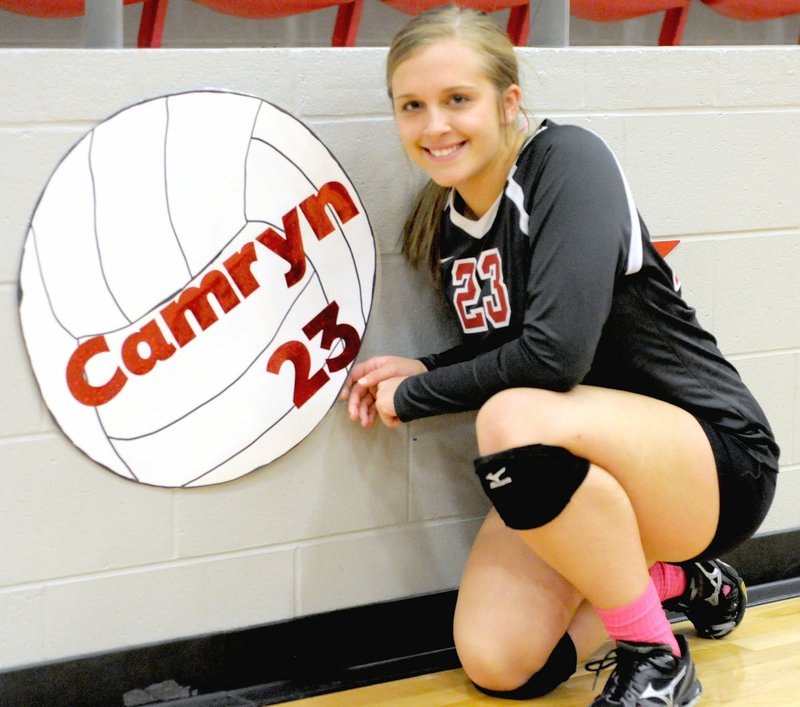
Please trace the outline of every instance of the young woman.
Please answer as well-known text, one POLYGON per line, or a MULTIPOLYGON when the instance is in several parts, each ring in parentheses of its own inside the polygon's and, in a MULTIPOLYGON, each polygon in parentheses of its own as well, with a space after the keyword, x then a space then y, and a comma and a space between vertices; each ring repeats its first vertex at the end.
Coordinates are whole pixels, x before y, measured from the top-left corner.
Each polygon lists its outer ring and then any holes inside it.
POLYGON ((672 634, 663 606, 686 612, 700 634, 718 639, 740 623, 747 599, 738 573, 716 558, 755 533, 773 498, 779 453, 763 411, 681 297, 675 277, 653 247, 617 161, 603 141, 588 130, 545 121, 530 131, 524 118, 514 48, 491 18, 450 5, 415 17, 397 34, 388 56, 387 81, 400 138, 408 155, 432 179, 417 199, 404 229, 403 251, 413 265, 428 269, 442 288, 464 333, 461 346, 416 360, 380 355, 354 365, 342 394, 353 420, 368 428, 378 418, 389 427, 430 415, 478 408, 476 473, 493 504, 466 563, 455 616, 454 639, 464 670, 480 689, 495 696, 521 699, 544 694, 570 677, 578 660, 594 652, 608 636, 616 641, 615 669, 594 705, 695 705, 702 691, 684 638, 672 634))

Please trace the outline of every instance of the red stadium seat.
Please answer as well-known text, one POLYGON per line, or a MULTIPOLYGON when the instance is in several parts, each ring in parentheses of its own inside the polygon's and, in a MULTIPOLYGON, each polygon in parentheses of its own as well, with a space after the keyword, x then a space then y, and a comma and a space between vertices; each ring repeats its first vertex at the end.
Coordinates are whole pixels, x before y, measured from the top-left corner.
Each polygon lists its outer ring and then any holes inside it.
POLYGON ((658 12, 665 11, 665 15, 658 42, 662 46, 675 46, 680 45, 688 16, 689 8, 691 0, 570 0, 570 14, 579 18, 600 22, 613 22, 625 20, 658 12))
MULTIPOLYGON (((0 0, 0 10, 5 10, 27 16, 45 18, 65 18, 83 15, 85 6, 84 0, 0 0)), ((167 0, 123 0, 124 5, 143 4, 142 14, 137 42, 137 47, 161 47, 163 28, 167 7, 167 0)))
POLYGON ((716 12, 734 19, 749 21, 758 21, 774 19, 800 13, 800 0, 702 0, 702 2, 716 12))
MULTIPOLYGON (((507 27, 507 32, 513 43, 518 46, 525 46, 528 40, 530 25, 530 0, 457 0, 458 5, 487 12, 492 12, 510 9, 507 27)), ((381 0, 382 2, 410 15, 418 14, 433 7, 450 3, 454 0, 381 0)))
POLYGON ((355 43, 364 0, 192 0, 195 2, 218 12, 234 16, 255 19, 272 19, 309 12, 332 6, 339 7, 330 45, 353 47, 355 43))

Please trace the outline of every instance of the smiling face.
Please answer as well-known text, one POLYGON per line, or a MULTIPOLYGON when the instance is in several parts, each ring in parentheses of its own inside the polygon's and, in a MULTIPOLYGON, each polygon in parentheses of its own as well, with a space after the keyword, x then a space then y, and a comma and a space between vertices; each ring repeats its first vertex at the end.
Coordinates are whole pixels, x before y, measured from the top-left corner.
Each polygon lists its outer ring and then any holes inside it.
POLYGON ((521 91, 514 83, 500 94, 488 78, 477 53, 468 42, 454 38, 433 42, 398 64, 391 79, 391 90, 396 122, 403 147, 414 162, 438 184, 456 189, 478 217, 489 208, 501 191, 520 143, 520 136, 512 127, 518 113, 521 91))

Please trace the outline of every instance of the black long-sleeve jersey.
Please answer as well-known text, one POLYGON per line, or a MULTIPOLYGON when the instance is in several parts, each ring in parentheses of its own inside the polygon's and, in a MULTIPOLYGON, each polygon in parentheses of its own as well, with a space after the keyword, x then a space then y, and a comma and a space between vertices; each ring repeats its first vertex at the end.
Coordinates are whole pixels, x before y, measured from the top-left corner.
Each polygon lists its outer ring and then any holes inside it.
POLYGON ((455 190, 442 217, 440 252, 443 290, 464 334, 460 346, 420 359, 429 371, 406 379, 395 392, 395 410, 402 421, 448 412, 477 409, 496 392, 513 387, 535 387, 564 392, 581 383, 641 393, 674 404, 737 435, 755 458, 777 468, 778 448, 765 415, 731 364, 722 355, 713 336, 700 326, 693 310, 681 297, 678 280, 653 246, 617 159, 601 138, 586 129, 545 121, 522 149, 502 193, 489 211, 477 221, 462 216, 463 204, 455 190))

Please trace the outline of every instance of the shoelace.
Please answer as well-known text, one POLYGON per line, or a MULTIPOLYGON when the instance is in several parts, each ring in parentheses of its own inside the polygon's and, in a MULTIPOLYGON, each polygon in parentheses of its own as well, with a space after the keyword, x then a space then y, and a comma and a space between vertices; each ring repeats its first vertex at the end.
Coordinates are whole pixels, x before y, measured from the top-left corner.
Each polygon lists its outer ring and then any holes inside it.
POLYGON ((584 667, 589 672, 595 673, 592 689, 594 692, 601 672, 607 668, 612 667, 616 667, 618 663, 618 658, 617 649, 615 648, 606 653, 604 657, 599 659, 587 662, 584 667))

